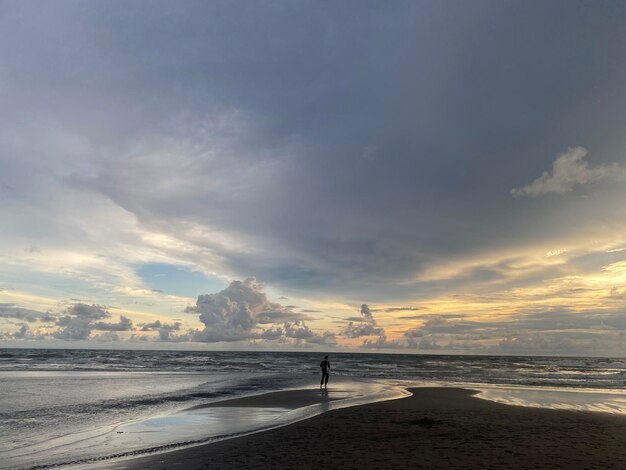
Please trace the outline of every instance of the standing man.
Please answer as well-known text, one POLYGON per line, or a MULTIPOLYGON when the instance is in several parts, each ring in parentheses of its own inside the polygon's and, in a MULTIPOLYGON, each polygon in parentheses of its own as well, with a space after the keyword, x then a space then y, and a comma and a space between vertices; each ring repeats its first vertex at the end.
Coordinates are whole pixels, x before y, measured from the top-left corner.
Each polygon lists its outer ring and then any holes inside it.
POLYGON ((328 356, 325 356, 324 360, 320 363, 320 366, 322 370, 322 377, 320 385, 320 389, 321 389, 323 385, 326 389, 329 377, 330 367, 330 363, 328 360, 328 356))

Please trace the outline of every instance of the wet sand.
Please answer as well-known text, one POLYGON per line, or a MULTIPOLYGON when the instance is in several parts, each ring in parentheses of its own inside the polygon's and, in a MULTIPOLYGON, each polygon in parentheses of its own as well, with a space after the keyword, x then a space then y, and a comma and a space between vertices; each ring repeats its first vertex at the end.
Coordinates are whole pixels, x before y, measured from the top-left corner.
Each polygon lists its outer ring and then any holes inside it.
MULTIPOLYGON (((104 465, 98 468, 131 469, 327 469, 401 469, 405 468, 528 469, 547 468, 592 469, 626 468, 626 416, 612 414, 532 408, 505 405, 475 398, 473 391, 451 388, 417 388, 412 397, 336 410, 280 428, 220 442, 104 465)), ((261 403, 278 399, 266 396, 259 402, 250 397, 250 406, 269 406, 261 403)), ((242 406, 236 399, 229 406, 242 406)))
POLYGON ((277 392, 273 392, 254 396, 224 400, 219 402, 196 406, 189 408, 189 410, 219 407, 249 407, 294 409, 320 403, 326 403, 341 398, 336 396, 332 390, 323 391, 318 389, 313 389, 309 390, 290 390, 277 392))

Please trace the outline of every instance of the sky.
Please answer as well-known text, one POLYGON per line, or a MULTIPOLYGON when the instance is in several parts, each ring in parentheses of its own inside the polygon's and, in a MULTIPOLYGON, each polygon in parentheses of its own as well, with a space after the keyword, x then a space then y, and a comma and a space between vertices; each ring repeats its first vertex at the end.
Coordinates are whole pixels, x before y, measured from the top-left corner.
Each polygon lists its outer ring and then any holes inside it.
POLYGON ((618 1, 315 1, 0 1, 0 346, 363 351, 418 353, 587 355, 626 356, 626 6, 618 1))

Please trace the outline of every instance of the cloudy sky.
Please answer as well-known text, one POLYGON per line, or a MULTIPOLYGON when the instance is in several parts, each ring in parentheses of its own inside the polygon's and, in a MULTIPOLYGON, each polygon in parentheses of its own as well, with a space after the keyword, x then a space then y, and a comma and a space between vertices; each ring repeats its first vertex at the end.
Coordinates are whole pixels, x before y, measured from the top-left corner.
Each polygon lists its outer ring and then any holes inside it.
POLYGON ((511 353, 626 355, 626 27, 626 3, 614 1, 319 1, 39 2, 0 0, 0 346, 255 349, 375 350, 413 352, 511 353))

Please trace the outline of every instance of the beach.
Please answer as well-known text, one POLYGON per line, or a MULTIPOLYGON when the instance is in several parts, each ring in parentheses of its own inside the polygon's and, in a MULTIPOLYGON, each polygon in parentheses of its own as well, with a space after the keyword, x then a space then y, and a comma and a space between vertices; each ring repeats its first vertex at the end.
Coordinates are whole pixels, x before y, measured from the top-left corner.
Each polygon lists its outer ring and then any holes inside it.
POLYGON ((620 358, 584 358, 398 355, 335 353, 329 392, 319 391, 319 354, 303 353, 58 350, 4 350, 0 352, 0 470, 58 468, 286 468, 377 468, 440 468, 569 467, 622 468, 626 412, 626 395, 623 385, 626 364, 620 358))
MULTIPOLYGON (((511 406, 477 398, 474 391, 460 388, 433 387, 411 389, 411 397, 334 410, 279 428, 219 442, 117 462, 103 463, 99 468, 121 470, 164 469, 320 468, 332 469, 405 468, 595 468, 626 468, 626 416, 617 414, 511 406)), ((260 397, 224 402, 219 406, 248 407, 276 406, 280 402, 296 404, 309 403, 313 395, 304 391, 293 391, 282 395, 266 394, 260 397)))

